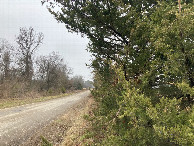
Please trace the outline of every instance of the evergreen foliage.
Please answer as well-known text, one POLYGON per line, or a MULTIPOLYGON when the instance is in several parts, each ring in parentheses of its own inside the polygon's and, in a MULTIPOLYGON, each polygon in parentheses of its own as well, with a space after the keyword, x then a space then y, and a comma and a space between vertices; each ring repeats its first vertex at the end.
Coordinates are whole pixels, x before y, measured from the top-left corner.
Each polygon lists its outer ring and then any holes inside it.
POLYGON ((60 22, 65 23, 67 28, 73 32, 79 32, 83 35, 85 35, 91 40, 88 49, 95 58, 91 65, 94 69, 95 78, 94 83, 95 88, 92 92, 94 96, 99 103, 99 108, 94 113, 95 116, 91 118, 93 125, 93 134, 89 134, 93 137, 95 143, 101 145, 194 145, 193 125, 194 115, 193 108, 194 64, 193 58, 194 52, 194 10, 193 1, 188 0, 182 1, 178 4, 179 1, 131 0, 132 1, 120 0, 82 0, 78 1, 70 0, 57 0, 57 3, 51 3, 49 10, 56 18, 60 22), (53 7, 60 3, 61 11, 56 12, 53 7))

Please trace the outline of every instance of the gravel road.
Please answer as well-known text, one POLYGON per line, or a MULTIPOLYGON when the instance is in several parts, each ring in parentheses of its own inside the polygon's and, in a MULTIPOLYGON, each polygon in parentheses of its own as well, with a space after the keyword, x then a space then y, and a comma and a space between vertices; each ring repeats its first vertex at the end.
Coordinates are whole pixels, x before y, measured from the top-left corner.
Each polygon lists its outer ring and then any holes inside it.
POLYGON ((78 93, 68 96, 65 97, 38 103, 30 104, 11 108, 3 109, 0 110, 0 146, 15 146, 22 145, 22 143, 26 141, 28 138, 42 127, 58 117, 59 116, 63 114, 75 104, 79 103, 82 99, 90 95, 90 91, 83 91, 85 92, 78 93))

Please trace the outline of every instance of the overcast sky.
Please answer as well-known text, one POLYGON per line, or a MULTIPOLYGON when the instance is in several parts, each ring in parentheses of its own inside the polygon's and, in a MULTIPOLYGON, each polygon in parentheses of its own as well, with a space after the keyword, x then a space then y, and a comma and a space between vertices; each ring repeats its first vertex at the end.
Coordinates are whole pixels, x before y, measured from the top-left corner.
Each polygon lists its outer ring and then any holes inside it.
POLYGON ((45 7, 41 5, 41 0, 0 0, 0 38, 3 38, 7 40, 12 44, 15 45, 15 39, 19 32, 20 27, 28 27, 32 26, 36 32, 41 32, 44 34, 44 38, 43 45, 39 49, 38 54, 42 55, 46 55, 54 51, 59 53, 63 57, 65 62, 68 66, 72 68, 74 75, 79 75, 83 76, 85 80, 92 79, 91 71, 85 64, 89 64, 91 58, 89 53, 85 50, 87 46, 88 40, 87 38, 81 38, 81 35, 73 34, 68 32, 64 24, 58 23, 45 7))

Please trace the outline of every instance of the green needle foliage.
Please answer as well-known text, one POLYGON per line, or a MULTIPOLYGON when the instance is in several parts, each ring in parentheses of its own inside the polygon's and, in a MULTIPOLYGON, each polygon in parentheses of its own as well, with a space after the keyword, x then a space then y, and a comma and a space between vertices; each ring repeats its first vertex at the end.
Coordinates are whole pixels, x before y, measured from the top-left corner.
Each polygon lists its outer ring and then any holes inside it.
POLYGON ((47 7, 59 22, 65 23, 69 31, 80 33, 90 39, 88 49, 94 57, 91 65, 94 69, 94 81, 95 89, 92 91, 94 96, 99 103, 99 108, 94 113, 95 117, 91 118, 93 125, 93 132, 92 136, 96 144, 103 145, 194 145, 194 137, 193 133, 194 119, 193 105, 194 89, 194 18, 194 9, 193 0, 176 1, 172 0, 165 1, 145 0, 68 0, 57 0, 57 2, 52 3, 47 7), (61 7, 60 11, 56 11, 55 6, 61 7))

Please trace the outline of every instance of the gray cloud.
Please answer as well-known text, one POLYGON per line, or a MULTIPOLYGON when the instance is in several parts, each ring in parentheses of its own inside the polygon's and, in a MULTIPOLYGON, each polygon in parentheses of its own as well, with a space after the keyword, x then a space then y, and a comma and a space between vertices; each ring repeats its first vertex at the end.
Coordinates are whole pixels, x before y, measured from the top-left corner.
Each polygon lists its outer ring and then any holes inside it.
POLYGON ((82 75, 86 79, 92 79, 91 70, 86 67, 85 64, 89 64, 90 54, 85 50, 87 46, 88 40, 87 38, 83 38, 79 35, 70 33, 66 30, 65 25, 57 22, 54 18, 47 10, 43 5, 42 7, 40 0, 1 0, 0 3, 0 38, 6 38, 10 43, 14 44, 15 37, 19 32, 19 27, 28 27, 32 26, 37 32, 43 32, 44 36, 44 44, 39 48, 38 55, 45 55, 50 53, 53 51, 59 52, 63 57, 65 62, 73 69, 74 75, 82 75))

